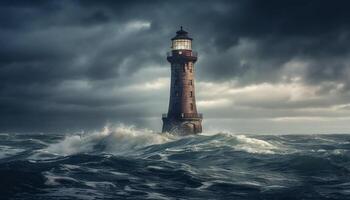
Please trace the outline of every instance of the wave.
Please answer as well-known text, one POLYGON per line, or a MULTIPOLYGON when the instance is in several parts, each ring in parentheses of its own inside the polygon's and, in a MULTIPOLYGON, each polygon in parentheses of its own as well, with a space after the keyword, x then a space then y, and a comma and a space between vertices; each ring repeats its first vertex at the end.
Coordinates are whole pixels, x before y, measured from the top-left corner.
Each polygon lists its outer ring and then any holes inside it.
POLYGON ((104 127, 102 131, 94 132, 82 135, 83 134, 70 135, 66 136, 63 140, 57 143, 51 144, 48 147, 41 150, 40 149, 41 153, 46 153, 63 156, 71 155, 81 153, 88 153, 101 152, 108 153, 116 155, 125 155, 130 154, 143 147, 152 145, 165 143, 176 139, 176 136, 171 135, 167 134, 159 134, 147 129, 137 129, 133 126, 119 125, 115 127, 109 125, 104 127))
POLYGON ((212 150, 216 148, 230 148, 236 151, 241 151, 254 154, 269 154, 282 153, 282 145, 256 138, 250 137, 246 135, 238 135, 230 133, 226 133, 208 134, 204 133, 199 135, 182 137, 165 133, 160 133, 145 129, 138 129, 133 126, 128 126, 122 124, 115 126, 107 125, 100 131, 84 134, 78 134, 68 135, 58 142, 50 144, 45 148, 39 149, 37 154, 31 157, 33 159, 41 159, 54 156, 65 156, 83 153, 93 153, 97 154, 102 153, 125 156, 132 155, 148 154, 156 152, 161 156, 163 152, 203 151, 212 150))
POLYGON ((227 142, 231 143, 234 149, 240 151, 244 151, 250 153, 271 154, 277 153, 278 152, 276 151, 281 149, 281 145, 273 144, 267 141, 261 139, 253 138, 249 137, 245 135, 236 135, 229 133, 224 134, 226 135, 225 139, 229 138, 228 142, 227 139, 225 142, 227 142))
POLYGON ((0 148, 0 159, 1 159, 13 156, 18 154, 19 153, 24 151, 24 149, 11 147, 12 146, 7 146, 1 145, 0 148))

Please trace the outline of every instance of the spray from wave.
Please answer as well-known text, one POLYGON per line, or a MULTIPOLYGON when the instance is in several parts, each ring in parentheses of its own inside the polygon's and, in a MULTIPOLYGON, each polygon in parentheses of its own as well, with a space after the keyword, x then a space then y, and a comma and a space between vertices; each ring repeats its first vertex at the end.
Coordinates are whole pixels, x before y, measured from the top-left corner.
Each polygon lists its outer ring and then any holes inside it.
POLYGON ((69 135, 65 137, 62 141, 50 145, 42 151, 49 153, 58 155, 62 155, 66 156, 81 153, 94 153, 95 151, 109 153, 116 155, 126 155, 131 153, 140 148, 156 144, 160 144, 172 141, 176 139, 176 136, 167 134, 160 134, 148 129, 137 129, 133 126, 128 126, 121 124, 117 126, 108 125, 104 127, 102 131, 94 132, 85 134, 69 135))

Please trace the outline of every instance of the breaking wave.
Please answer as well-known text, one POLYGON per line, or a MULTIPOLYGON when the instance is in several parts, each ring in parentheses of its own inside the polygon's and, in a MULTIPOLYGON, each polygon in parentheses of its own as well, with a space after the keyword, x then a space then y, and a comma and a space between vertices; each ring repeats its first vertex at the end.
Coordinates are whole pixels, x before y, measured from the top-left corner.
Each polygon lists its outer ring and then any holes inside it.
POLYGON ((83 135, 82 134, 66 136, 63 140, 57 143, 51 144, 46 148, 42 150, 45 152, 60 155, 71 155, 79 153, 91 153, 96 152, 96 150, 117 155, 125 155, 131 153, 136 150, 143 147, 156 144, 161 144, 172 140, 176 137, 168 134, 158 134, 150 130, 144 129, 137 129, 132 126, 119 125, 118 127, 114 127, 106 126, 103 130, 99 132, 95 132, 83 135))
MULTIPOLYGON (((65 155, 69 155, 81 152, 92 152, 96 146, 103 146, 105 151, 106 152, 114 154, 124 154, 133 152, 141 148, 153 145, 168 143, 181 139, 183 145, 190 143, 196 148, 201 146, 212 145, 217 147, 222 146, 232 147, 233 149, 245 151, 249 153, 272 153, 279 148, 277 144, 273 144, 263 140, 249 137, 245 135, 238 135, 227 133, 220 133, 209 136, 204 134, 193 136, 182 137, 165 133, 159 133, 145 129, 135 129, 134 127, 121 125, 120 127, 114 128, 107 126, 100 132, 95 132, 91 134, 83 135, 76 135, 68 136, 62 141, 58 143, 50 145, 47 149, 48 151, 65 155)), ((177 147, 182 147, 180 143, 177 147)))
MULTIPOLYGON (((182 137, 165 133, 158 133, 151 130, 143 129, 137 129, 131 126, 120 125, 116 127, 106 126, 102 131, 83 134, 67 135, 60 142, 49 144, 46 148, 38 150, 39 152, 48 155, 65 156, 83 153, 106 153, 116 155, 130 155, 139 153, 143 153, 138 150, 148 147, 152 147, 153 145, 168 144, 163 146, 168 150, 173 151, 178 151, 185 150, 189 148, 193 151, 197 151, 208 148, 221 147, 228 147, 238 151, 244 151, 250 153, 273 154, 278 152, 279 146, 260 139, 252 138, 245 135, 238 135, 227 133, 220 133, 212 135, 203 134, 195 136, 182 137), (173 146, 171 148, 167 149, 169 146, 173 146)), ((158 150, 162 147, 157 146, 158 150)))

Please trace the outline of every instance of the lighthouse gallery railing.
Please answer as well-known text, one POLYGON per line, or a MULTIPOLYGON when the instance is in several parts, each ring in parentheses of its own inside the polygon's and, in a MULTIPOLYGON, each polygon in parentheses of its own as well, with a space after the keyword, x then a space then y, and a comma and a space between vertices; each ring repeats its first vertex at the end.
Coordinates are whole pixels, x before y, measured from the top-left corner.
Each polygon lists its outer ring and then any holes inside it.
MULTIPOLYGON (((178 117, 186 119, 187 118, 198 118, 202 119, 203 118, 203 114, 201 113, 180 113, 178 114, 171 114, 172 117, 176 117, 176 118, 178 117)), ((167 118, 168 116, 168 114, 162 114, 162 118, 167 118)))
POLYGON ((188 56, 197 57, 198 55, 199 54, 195 51, 191 51, 185 50, 184 51, 180 51, 172 52, 174 51, 167 52, 167 57, 176 56, 188 56))

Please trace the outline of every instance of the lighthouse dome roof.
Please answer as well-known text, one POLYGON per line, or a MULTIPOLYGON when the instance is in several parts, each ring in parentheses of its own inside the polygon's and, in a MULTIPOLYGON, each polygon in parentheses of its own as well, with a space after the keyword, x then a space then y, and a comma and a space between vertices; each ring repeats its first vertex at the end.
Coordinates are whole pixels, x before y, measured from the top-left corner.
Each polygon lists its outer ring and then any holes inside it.
POLYGON ((184 28, 181 26, 180 31, 179 29, 176 33, 176 36, 171 39, 174 40, 179 39, 183 39, 194 40, 188 36, 188 32, 182 29, 184 28))

